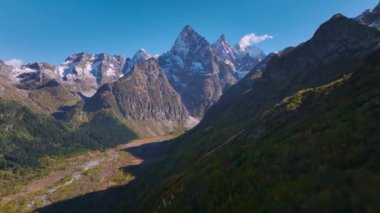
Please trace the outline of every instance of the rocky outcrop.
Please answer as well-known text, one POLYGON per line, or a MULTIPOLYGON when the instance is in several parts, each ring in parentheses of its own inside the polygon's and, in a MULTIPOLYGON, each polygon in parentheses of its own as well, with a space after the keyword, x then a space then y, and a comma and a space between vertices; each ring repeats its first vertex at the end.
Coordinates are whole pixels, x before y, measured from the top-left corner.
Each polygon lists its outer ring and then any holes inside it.
POLYGON ((119 80, 111 84, 106 84, 101 87, 93 97, 86 101, 85 108, 84 106, 85 111, 94 111, 112 108, 128 120, 135 120, 140 121, 147 120, 151 120, 163 122, 172 122, 178 124, 185 124, 189 116, 186 109, 182 103, 180 96, 177 93, 172 87, 165 75, 160 69, 156 59, 151 59, 143 63, 135 65, 131 71, 119 80))
POLYGON ((364 12, 359 16, 355 19, 366 25, 380 29, 380 2, 375 8, 371 10, 367 10, 364 12))
MULTIPOLYGON (((180 94, 184 103, 190 114, 195 117, 201 118, 204 114, 220 97, 225 90, 237 82, 240 78, 237 72, 243 65, 238 63, 236 59, 242 55, 239 52, 228 44, 223 36, 215 43, 211 45, 205 38, 201 36, 190 26, 186 26, 181 32, 170 51, 164 54, 159 57, 159 64, 165 72, 170 82, 178 93, 180 94)), ((252 61, 251 65, 246 65, 247 69, 252 67, 256 64, 252 61)))

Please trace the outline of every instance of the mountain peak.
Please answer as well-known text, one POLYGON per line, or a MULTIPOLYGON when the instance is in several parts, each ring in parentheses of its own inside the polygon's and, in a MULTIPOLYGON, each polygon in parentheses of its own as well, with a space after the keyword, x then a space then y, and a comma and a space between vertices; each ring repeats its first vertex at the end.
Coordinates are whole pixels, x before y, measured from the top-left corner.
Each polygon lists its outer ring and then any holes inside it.
POLYGON ((206 39, 197 33, 190 25, 186 25, 180 33, 171 49, 171 52, 178 55, 187 55, 187 53, 191 50, 200 46, 205 46, 209 45, 209 44, 206 39))
POLYGON ((135 65, 143 64, 144 63, 149 59, 153 57, 153 56, 149 54, 146 50, 142 48, 137 51, 132 58, 130 63, 128 65, 125 71, 123 72, 127 73, 132 70, 135 65))
POLYGON ((379 3, 371 10, 367 10, 357 17, 356 16, 356 20, 363 24, 380 29, 380 3, 379 3))
POLYGON ((84 58, 90 58, 92 55, 90 53, 82 52, 78 52, 80 53, 75 53, 66 58, 65 62, 78 62, 84 58))
POLYGON ((188 25, 186 25, 181 31, 179 35, 179 37, 195 37, 200 36, 193 28, 192 26, 188 25))
POLYGON ((379 2, 373 10, 375 10, 380 9, 380 2, 379 2))
POLYGON ((151 55, 144 49, 141 49, 137 51, 133 57, 132 60, 133 61, 136 63, 140 63, 145 61, 149 59, 150 57, 151 59, 151 55))
POLYGON ((194 30, 191 25, 185 25, 185 26, 182 31, 194 31, 194 30))
POLYGON ((322 39, 326 39, 326 37, 329 37, 341 31, 342 28, 351 28, 350 26, 359 24, 357 22, 357 21, 350 19, 343 15, 339 13, 333 16, 327 21, 321 25, 320 26, 316 31, 313 36, 313 38, 317 39, 321 38, 322 39))
POLYGON ((219 60, 222 61, 226 61, 227 59, 231 61, 233 61, 236 56, 237 53, 235 49, 228 43, 224 34, 222 34, 218 39, 218 40, 211 45, 219 60))
POLYGON ((226 42, 226 38, 224 34, 220 35, 220 36, 217 41, 217 42, 221 43, 225 43, 226 42))
POLYGON ((331 19, 337 19, 346 18, 343 14, 339 13, 335 14, 331 19))
POLYGON ((218 39, 217 41, 212 44, 213 47, 226 48, 230 49, 231 47, 231 46, 228 42, 224 34, 222 34, 218 39))

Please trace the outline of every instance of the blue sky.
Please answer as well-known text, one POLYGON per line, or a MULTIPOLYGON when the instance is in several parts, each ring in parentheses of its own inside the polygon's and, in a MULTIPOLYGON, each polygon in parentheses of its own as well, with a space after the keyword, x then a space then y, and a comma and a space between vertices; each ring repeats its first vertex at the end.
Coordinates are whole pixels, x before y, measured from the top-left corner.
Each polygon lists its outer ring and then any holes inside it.
POLYGON ((66 57, 74 53, 80 52, 120 54, 131 57, 139 48, 144 48, 153 54, 158 54, 169 50, 181 29, 188 23, 198 32, 211 42, 215 41, 223 32, 232 45, 237 43, 241 37, 249 33, 260 35, 266 34, 271 35, 275 39, 265 41, 257 45, 267 53, 296 45, 310 38, 319 25, 336 13, 341 13, 350 17, 358 15, 366 9, 373 8, 379 0, 230 0, 53 0, 0 0, 0 59, 5 60, 17 58, 25 62, 46 61, 55 64, 61 64, 66 57))

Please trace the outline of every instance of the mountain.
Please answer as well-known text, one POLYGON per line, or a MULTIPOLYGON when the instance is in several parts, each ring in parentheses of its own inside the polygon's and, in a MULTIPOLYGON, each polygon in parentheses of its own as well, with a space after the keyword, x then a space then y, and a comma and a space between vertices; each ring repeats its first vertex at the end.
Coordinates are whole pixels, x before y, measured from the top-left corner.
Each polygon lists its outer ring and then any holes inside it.
POLYGON ((30 109, 36 111, 44 111, 38 107, 34 102, 29 99, 27 91, 20 89, 19 89, 13 84, 13 80, 10 75, 13 69, 13 67, 6 64, 2 61, 0 59, 0 97, 5 100, 12 100, 17 102, 25 106, 29 106, 30 109))
MULTIPOLYGON (((100 86, 104 84, 113 82, 120 78, 124 73, 124 68, 129 60, 121 56, 113 56, 105 54, 96 54, 80 53, 69 56, 61 66, 51 65, 45 62, 41 62, 23 65, 18 67, 14 67, 8 66, 8 70, 0 72, 9 87, 18 88, 13 93, 20 93, 34 105, 38 105, 39 111, 45 113, 54 113, 59 107, 67 105, 73 105, 81 100, 80 95, 87 96, 93 95, 100 86)), ((19 97, 14 101, 20 101, 19 97)), ((31 105, 27 104, 25 106, 31 105)))
POLYGON ((170 152, 164 161, 135 180, 131 185, 107 191, 94 193, 68 201, 56 204, 42 210, 57 212, 61 209, 83 211, 95 211, 99 209, 111 211, 150 212, 299 212, 359 211, 370 212, 380 210, 379 181, 379 140, 380 125, 379 102, 380 92, 378 84, 380 77, 380 31, 375 28, 364 25, 356 20, 337 14, 320 26, 311 39, 293 48, 288 48, 276 54, 272 54, 260 63, 241 81, 226 91, 220 99, 206 114, 205 118, 193 129, 171 142, 170 152))
POLYGON ((180 94, 185 105, 191 116, 199 118, 203 117, 204 113, 217 101, 225 90, 234 84, 239 80, 235 63, 237 51, 228 44, 223 36, 215 43, 211 45, 206 39, 198 34, 192 27, 188 25, 180 33, 170 51, 164 54, 159 57, 159 64, 165 72, 170 82, 178 93, 180 94))
POLYGON ((12 72, 9 73, 14 81, 23 84, 30 80, 39 80, 35 78, 44 77, 54 79, 71 88, 71 92, 79 92, 87 96, 93 95, 100 86, 106 83, 110 83, 115 81, 121 77, 125 73, 125 69, 128 65, 129 59, 122 56, 115 56, 104 54, 100 54, 78 53, 79 54, 74 54, 68 57, 62 65, 58 66, 53 65, 43 62, 24 65, 18 67, 14 67, 12 72))
POLYGON ((356 18, 356 19, 362 23, 372 27, 379 28, 380 28, 380 2, 375 8, 371 10, 367 10, 362 14, 356 18))
POLYGON ((62 65, 58 67, 59 73, 63 81, 70 83, 74 87, 77 92, 81 92, 88 96, 93 95, 100 86, 106 83, 110 83, 115 81, 121 77, 125 72, 124 68, 128 66, 129 59, 122 56, 113 56, 105 54, 96 54, 80 53, 69 56, 62 65))
POLYGON ((61 106, 74 104, 80 101, 80 96, 70 90, 72 89, 59 81, 59 74, 55 72, 56 67, 43 62, 30 64, 24 65, 20 67, 14 67, 3 64, 0 64, 0 77, 1 75, 0 85, 2 88, 1 97, 9 101, 15 101, 23 105, 28 107, 34 111, 39 113, 50 114, 56 111, 61 106))
MULTIPOLYGON (((104 109, 112 109, 117 112, 129 122, 144 122, 144 131, 152 132, 157 126, 161 126, 163 132, 168 132, 173 131, 180 126, 186 127, 191 119, 186 109, 181 100, 181 98, 173 88, 160 68, 156 59, 152 58, 146 61, 141 61, 133 66, 132 70, 120 79, 113 83, 104 85, 98 90, 96 94, 85 102, 84 111, 98 111, 104 109), (151 125, 150 129, 145 129, 148 123, 156 123, 155 125, 151 125)), ((131 60, 134 61, 135 57, 131 60)))
MULTIPOLYGON (((379 105, 379 90, 376 83, 380 78, 380 53, 378 49, 380 41, 380 31, 360 24, 356 21, 338 14, 322 25, 310 40, 294 48, 289 49, 271 57, 264 66, 258 65, 259 69, 253 69, 244 79, 228 90, 216 104, 211 108, 198 126, 177 140, 176 145, 168 161, 159 166, 159 170, 152 171, 162 180, 155 182, 151 181, 149 186, 155 189, 143 194, 139 204, 135 205, 125 201, 124 208, 139 212, 190 212, 200 210, 217 212, 225 210, 238 212, 257 211, 298 211, 361 210, 379 209, 378 203, 380 199, 376 189, 380 186, 377 182, 379 168, 374 165, 380 155, 378 141, 380 128, 379 105), (374 199, 368 200, 367 195, 374 199), (262 75, 257 77, 259 71, 262 75)), ((150 181, 144 178, 144 186, 150 181)))
MULTIPOLYGON (((380 94, 375 85, 380 78, 380 55, 377 51, 374 55, 370 56, 363 66, 354 70, 353 76, 348 76, 318 87, 301 90, 289 96, 267 113, 260 116, 261 123, 250 123, 250 125, 259 125, 250 129, 248 124, 230 137, 219 137, 214 134, 209 136, 208 132, 215 132, 214 128, 198 130, 198 136, 190 135, 183 138, 183 149, 178 150, 181 157, 191 163, 185 167, 177 167, 173 163, 178 163, 178 157, 172 160, 170 169, 161 166, 160 169, 172 171, 158 188, 144 196, 136 211, 141 212, 153 210, 159 212, 189 212, 198 209, 218 212, 227 209, 233 212, 257 211, 261 212, 284 211, 319 211, 340 210, 349 211, 360 209, 367 211, 380 208, 378 204, 380 200, 377 189, 380 185, 375 180, 379 177, 376 163, 379 156, 379 142, 380 120, 376 95, 380 94), (198 144, 184 145, 190 142, 196 142, 200 137, 200 132, 214 142, 223 141, 218 146, 210 147, 204 144, 201 149, 198 144), (205 150, 202 155, 196 155, 196 161, 191 161, 185 153, 191 154, 195 150, 205 150)), ((127 205, 118 204, 129 210, 127 205)), ((202 138, 200 143, 208 141, 202 138)))
POLYGON ((215 53, 217 58, 220 62, 224 62, 227 64, 234 64, 237 56, 239 54, 237 50, 228 43, 224 34, 222 34, 218 39, 217 41, 212 44, 211 45, 211 46, 215 53))
POLYGON ((239 80, 243 78, 253 67, 265 58, 264 52, 258 48, 254 46, 249 46, 242 48, 238 43, 234 47, 230 45, 223 34, 219 38, 216 42, 214 42, 211 46, 215 53, 218 61, 222 63, 231 67, 233 73, 236 73, 236 78, 239 80))
POLYGON ((211 48, 209 43, 189 26, 186 26, 181 32, 170 51, 164 54, 159 57, 159 64, 167 75, 170 82, 178 93, 180 94, 185 105, 190 114, 195 117, 202 117, 205 111, 218 100, 222 93, 219 76, 219 70, 211 48))
POLYGON ((51 100, 57 104, 47 107, 50 113, 65 105, 72 105, 79 101, 79 96, 84 98, 93 96, 99 88, 106 84, 114 83, 132 70, 137 65, 144 63, 151 58, 158 58, 159 67, 163 70, 169 81, 182 100, 189 114, 197 119, 201 119, 206 111, 219 99, 223 92, 244 77, 251 68, 264 59, 264 53, 256 47, 237 48, 231 46, 223 34, 215 43, 210 44, 207 40, 196 32, 189 24, 181 32, 172 47, 170 51, 159 56, 153 56, 141 48, 131 59, 121 56, 102 54, 77 53, 70 56, 59 66, 51 65, 44 62, 29 64, 14 68, 7 72, 3 73, 14 84, 28 92, 49 85, 54 85, 55 90, 44 94, 50 96, 55 96, 63 91, 62 97, 68 97, 61 101, 51 100))
MULTIPOLYGON (((91 54, 83 52, 71 55, 61 65, 57 66, 43 62, 28 64, 12 68, 8 71, 1 73, 13 84, 27 93, 49 87, 51 90, 42 94, 49 96, 54 104, 42 110, 51 113, 66 105, 73 105, 80 100, 79 97, 88 98, 92 96, 105 84, 111 84, 117 81, 132 70, 136 66, 144 63, 151 58, 156 58, 159 64, 159 68, 163 70, 171 85, 179 95, 189 114, 197 119, 201 119, 206 111, 219 99, 223 92, 244 77, 251 68, 264 59, 264 53, 256 47, 236 48, 231 46, 223 34, 215 43, 210 44, 207 40, 196 32, 191 26, 187 25, 179 34, 170 51, 159 56, 153 56, 143 49, 138 50, 132 58, 127 58, 122 56, 103 54, 91 54), (60 97, 64 99, 55 101, 60 97)), ((43 95, 38 93, 32 97, 40 97, 43 95)))

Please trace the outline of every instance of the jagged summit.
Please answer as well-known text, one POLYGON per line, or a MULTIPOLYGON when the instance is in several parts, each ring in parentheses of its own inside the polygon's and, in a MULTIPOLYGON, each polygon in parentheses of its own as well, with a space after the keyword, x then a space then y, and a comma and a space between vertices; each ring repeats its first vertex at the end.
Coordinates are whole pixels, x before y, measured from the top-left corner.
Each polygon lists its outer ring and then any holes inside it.
POLYGON ((223 34, 221 35, 220 35, 218 39, 212 44, 213 46, 218 45, 225 45, 230 46, 227 40, 225 35, 223 34))
POLYGON ((217 41, 217 43, 226 43, 226 39, 225 34, 221 34, 217 41))
POLYGON ((356 16, 356 20, 363 24, 367 25, 371 27, 380 28, 380 2, 371 10, 367 10, 357 17, 356 16))
POLYGON ((158 60, 161 67, 174 87, 180 94, 191 116, 198 117, 202 117, 205 111, 211 107, 219 98, 223 92, 225 90, 234 84, 253 68, 261 59, 249 56, 247 53, 240 53, 232 46, 228 42, 224 33, 219 37, 217 41, 211 44, 203 37, 194 30, 190 25, 186 25, 179 34, 173 46, 170 51, 160 56, 158 60))
POLYGON ((189 24, 185 25, 185 26, 182 31, 182 32, 185 31, 194 31, 193 27, 190 25, 189 24))
POLYGON ((189 53, 190 52, 209 45, 208 41, 194 30, 190 25, 186 25, 180 33, 171 49, 171 53, 178 55, 183 55, 183 56, 189 53))
POLYGON ((222 34, 218 39, 218 40, 211 45, 215 53, 218 60, 222 62, 225 62, 229 64, 232 64, 237 56, 237 50, 230 45, 227 40, 224 34, 222 34))
POLYGON ((141 64, 147 61, 148 59, 153 58, 153 56, 149 54, 146 50, 142 48, 143 49, 139 49, 134 55, 130 61, 126 66, 124 70, 124 74, 129 72, 133 69, 135 65, 141 64))
POLYGON ((225 90, 234 84, 260 61, 246 54, 242 57, 238 57, 240 53, 228 42, 224 34, 220 35, 217 41, 211 44, 190 25, 186 25, 180 32, 171 49, 162 55, 154 56, 150 54, 144 49, 140 49, 130 58, 126 58, 122 56, 106 54, 105 53, 95 54, 84 52, 80 52, 70 55, 60 66, 52 66, 41 64, 28 65, 15 70, 11 77, 17 81, 20 81, 19 75, 28 72, 35 72, 35 76, 41 73, 45 75, 48 74, 49 79, 54 79, 75 93, 80 93, 88 97, 94 95, 99 88, 106 84, 114 83, 124 76, 129 76, 131 72, 135 69, 142 71, 149 68, 149 64, 155 63, 147 63, 150 59, 154 58, 159 65, 158 68, 163 71, 174 88, 181 96, 185 105, 192 116, 201 118, 207 109, 211 107, 219 98, 223 92, 225 90))
POLYGON ((78 61, 85 57, 90 57, 92 54, 84 52, 78 52, 80 53, 75 53, 69 56, 65 59, 65 62, 71 62, 78 61))
POLYGON ((137 63, 141 63, 147 60, 152 57, 146 50, 142 48, 143 49, 138 50, 135 54, 132 59, 132 63, 137 64, 137 63))
POLYGON ((125 57, 105 54, 93 54, 83 52, 75 54, 68 57, 63 64, 58 67, 58 71, 63 81, 70 83, 76 84, 80 87, 76 87, 75 90, 79 90, 91 96, 99 87, 105 83, 110 83, 116 81, 123 73, 123 69, 128 60, 125 57))
POLYGON ((212 45, 214 47, 219 47, 228 48, 226 49, 232 48, 232 47, 226 38, 226 37, 223 33, 212 45))
POLYGON ((56 69, 56 66, 50 64, 46 62, 34 62, 36 63, 31 63, 24 65, 21 66, 28 67, 31 69, 38 70, 52 70, 56 69))

